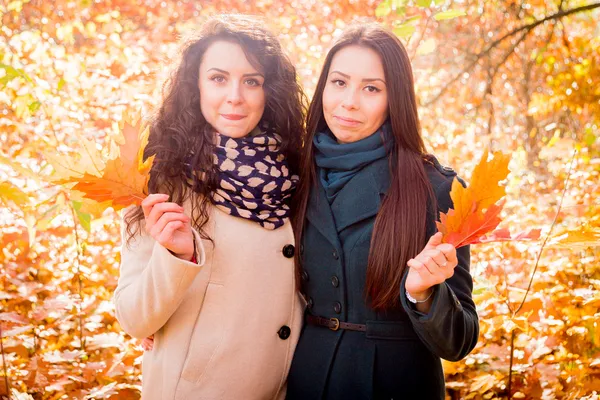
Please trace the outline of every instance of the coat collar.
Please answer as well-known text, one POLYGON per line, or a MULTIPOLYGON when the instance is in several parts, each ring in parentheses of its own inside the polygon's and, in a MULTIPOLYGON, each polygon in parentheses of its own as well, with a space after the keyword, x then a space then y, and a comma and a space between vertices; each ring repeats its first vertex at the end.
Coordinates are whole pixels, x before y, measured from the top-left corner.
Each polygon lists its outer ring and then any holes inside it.
POLYGON ((307 212, 307 218, 336 248, 341 249, 338 232, 362 220, 375 216, 380 208, 383 197, 387 191, 390 181, 388 158, 386 157, 370 164, 357 173, 345 186, 339 193, 331 207, 327 199, 325 191, 319 181, 312 190, 307 212), (334 211, 337 218, 337 222, 333 216, 334 211))

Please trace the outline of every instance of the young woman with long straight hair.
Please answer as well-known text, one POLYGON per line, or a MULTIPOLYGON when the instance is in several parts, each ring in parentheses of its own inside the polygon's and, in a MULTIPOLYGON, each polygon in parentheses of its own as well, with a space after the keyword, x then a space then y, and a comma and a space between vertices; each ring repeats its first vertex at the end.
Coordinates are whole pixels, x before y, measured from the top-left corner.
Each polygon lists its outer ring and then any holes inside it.
POLYGON ((301 328, 304 303, 297 293, 294 268, 294 237, 289 217, 291 196, 297 184, 298 151, 303 130, 304 98, 293 66, 284 54, 276 37, 258 19, 241 16, 222 16, 209 19, 195 36, 184 43, 181 56, 165 89, 164 100, 152 122, 146 156, 155 155, 149 183, 149 194, 140 207, 127 208, 124 216, 121 273, 115 293, 116 316, 123 329, 135 338, 152 337, 152 349, 144 353, 142 368, 142 396, 145 400, 160 399, 273 399, 285 397, 286 378, 301 328))
POLYGON ((427 153, 422 139, 410 60, 404 47, 394 34, 376 24, 361 24, 344 32, 327 55, 308 114, 306 146, 301 163, 301 183, 296 199, 298 204, 295 225, 296 241, 302 246, 297 258, 298 275, 308 304, 302 334, 293 360, 288 383, 288 399, 445 399, 444 377, 440 358, 456 361, 464 357, 475 347, 478 336, 478 319, 472 297, 472 279, 469 272, 469 246, 457 249, 442 242, 435 223, 440 211, 446 212, 451 205, 450 188, 456 173, 450 168, 441 166, 435 157, 427 153))

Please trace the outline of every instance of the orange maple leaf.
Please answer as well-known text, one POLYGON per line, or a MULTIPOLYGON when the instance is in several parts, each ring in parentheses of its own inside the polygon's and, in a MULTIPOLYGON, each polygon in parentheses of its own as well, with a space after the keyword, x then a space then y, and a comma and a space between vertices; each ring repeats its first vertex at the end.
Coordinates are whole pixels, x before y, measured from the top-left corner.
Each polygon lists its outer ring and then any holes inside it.
POLYGON ((500 152, 495 152, 489 161, 487 149, 472 174, 471 184, 465 189, 455 177, 450 194, 454 205, 454 209, 449 209, 448 213, 440 213, 440 222, 436 222, 439 231, 443 233, 443 242, 454 244, 456 248, 471 244, 495 241, 534 239, 539 238, 539 230, 534 230, 511 237, 507 229, 495 230, 501 221, 500 214, 504 205, 505 188, 498 183, 508 176, 509 171, 508 166, 511 157, 500 152))
POLYGON ((71 188, 84 193, 84 197, 112 206, 116 210, 132 205, 139 205, 146 196, 149 173, 154 157, 149 157, 144 163, 143 158, 143 152, 148 140, 149 127, 144 126, 140 117, 124 114, 120 127, 122 138, 120 139, 118 156, 107 161, 104 168, 98 176, 87 173, 80 177, 74 177, 69 180, 77 184, 71 188))

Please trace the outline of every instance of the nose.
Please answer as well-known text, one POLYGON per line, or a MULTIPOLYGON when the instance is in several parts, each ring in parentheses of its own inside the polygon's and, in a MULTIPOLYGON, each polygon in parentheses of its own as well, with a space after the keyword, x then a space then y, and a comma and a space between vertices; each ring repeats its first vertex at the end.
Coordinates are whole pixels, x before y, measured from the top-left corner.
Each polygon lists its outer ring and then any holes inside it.
POLYGON ((349 88, 348 87, 345 94, 342 102, 342 106, 344 109, 351 110, 355 110, 359 108, 359 95, 356 91, 349 88))
POLYGON ((243 100, 241 89, 240 85, 236 83, 233 83, 228 93, 227 99, 227 103, 232 105, 236 105, 240 104, 243 100))

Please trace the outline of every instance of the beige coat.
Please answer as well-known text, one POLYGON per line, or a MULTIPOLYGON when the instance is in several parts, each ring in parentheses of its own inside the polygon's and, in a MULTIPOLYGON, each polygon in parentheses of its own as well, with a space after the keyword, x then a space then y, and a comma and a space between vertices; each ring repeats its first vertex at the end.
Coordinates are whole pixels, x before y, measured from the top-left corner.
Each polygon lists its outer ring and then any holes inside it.
POLYGON ((121 272, 114 298, 117 318, 125 332, 136 338, 144 338, 154 333, 154 349, 144 353, 142 369, 143 400, 240 399, 277 399, 285 397, 287 375, 301 328, 304 303, 296 291, 293 259, 284 257, 282 249, 294 241, 290 222, 275 230, 267 230, 254 222, 227 214, 211 206, 209 222, 205 228, 214 241, 202 240, 196 231, 198 265, 177 258, 147 234, 137 237, 127 248, 124 235, 121 259, 121 272), (292 333, 286 340, 279 335, 281 327, 289 327, 292 333))

